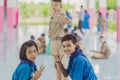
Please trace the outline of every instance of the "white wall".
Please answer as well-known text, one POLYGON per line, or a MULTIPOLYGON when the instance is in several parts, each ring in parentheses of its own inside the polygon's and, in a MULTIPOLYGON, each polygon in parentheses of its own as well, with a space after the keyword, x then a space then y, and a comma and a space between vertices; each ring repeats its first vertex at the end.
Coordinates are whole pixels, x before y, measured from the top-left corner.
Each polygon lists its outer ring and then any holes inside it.
POLYGON ((4 0, 0 0, 0 6, 3 6, 4 4, 4 0))

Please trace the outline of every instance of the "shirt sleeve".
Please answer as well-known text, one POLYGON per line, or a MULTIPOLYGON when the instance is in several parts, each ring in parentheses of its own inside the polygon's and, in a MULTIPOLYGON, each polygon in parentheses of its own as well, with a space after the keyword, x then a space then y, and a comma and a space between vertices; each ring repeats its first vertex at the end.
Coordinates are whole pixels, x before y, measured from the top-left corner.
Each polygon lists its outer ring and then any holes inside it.
POLYGON ((60 13, 59 16, 60 19, 61 17, 60 21, 65 24, 65 21, 63 20, 68 19, 69 21, 69 19, 64 13, 60 13))
POLYGON ((28 68, 23 68, 20 72, 17 80, 30 80, 30 69, 28 68))
POLYGON ((74 65, 73 70, 73 80, 83 80, 83 77, 85 66, 84 60, 79 59, 72 65, 74 65))

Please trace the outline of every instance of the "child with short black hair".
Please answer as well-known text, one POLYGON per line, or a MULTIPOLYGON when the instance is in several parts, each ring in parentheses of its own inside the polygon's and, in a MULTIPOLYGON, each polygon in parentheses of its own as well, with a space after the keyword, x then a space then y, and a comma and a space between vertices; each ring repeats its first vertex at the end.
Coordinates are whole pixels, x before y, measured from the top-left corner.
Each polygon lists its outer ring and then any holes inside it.
MULTIPOLYGON (((67 34, 69 35, 65 35, 62 39, 63 40, 61 40, 64 51, 67 55, 70 55, 69 59, 69 63, 67 69, 64 68, 61 62, 62 57, 59 55, 54 56, 56 57, 56 64, 58 64, 61 71, 66 78, 69 74, 72 80, 97 80, 97 78, 94 72, 93 68, 91 64, 87 58, 80 49, 76 46, 77 42, 77 40, 75 36, 71 34, 67 34)), ((59 54, 59 51, 58 52, 59 54)))
POLYGON ((17 67, 15 71, 12 76, 12 80, 36 80, 41 76, 42 72, 43 71, 45 67, 41 66, 39 70, 37 70, 37 68, 34 61, 35 61, 37 54, 38 50, 37 46, 35 42, 31 40, 28 41, 22 44, 21 48, 20 49, 19 57, 21 61, 20 63, 17 67), (33 75, 34 73, 34 77, 33 75))
POLYGON ((68 28, 64 28, 64 32, 65 36, 67 34, 69 34, 69 32, 68 28))

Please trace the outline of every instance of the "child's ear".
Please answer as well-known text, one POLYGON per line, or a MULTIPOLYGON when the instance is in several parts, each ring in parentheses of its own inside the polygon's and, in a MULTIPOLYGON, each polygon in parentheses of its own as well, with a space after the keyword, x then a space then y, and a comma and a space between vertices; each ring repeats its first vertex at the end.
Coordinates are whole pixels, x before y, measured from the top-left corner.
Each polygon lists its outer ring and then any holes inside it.
POLYGON ((75 47, 78 47, 79 45, 79 43, 77 41, 75 44, 75 47))

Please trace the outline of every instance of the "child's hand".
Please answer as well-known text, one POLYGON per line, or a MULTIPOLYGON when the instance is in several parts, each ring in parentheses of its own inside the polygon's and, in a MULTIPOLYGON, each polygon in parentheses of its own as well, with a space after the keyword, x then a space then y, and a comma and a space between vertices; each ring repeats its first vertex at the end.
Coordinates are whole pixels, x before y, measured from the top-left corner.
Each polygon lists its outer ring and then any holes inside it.
POLYGON ((59 50, 56 55, 54 55, 56 62, 61 62, 62 59, 64 55, 61 55, 59 52, 59 50))
POLYGON ((35 76, 33 77, 37 80, 41 75, 45 67, 43 66, 42 65, 38 71, 35 71, 35 76))

